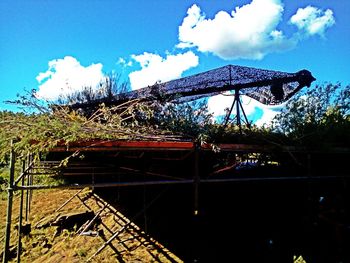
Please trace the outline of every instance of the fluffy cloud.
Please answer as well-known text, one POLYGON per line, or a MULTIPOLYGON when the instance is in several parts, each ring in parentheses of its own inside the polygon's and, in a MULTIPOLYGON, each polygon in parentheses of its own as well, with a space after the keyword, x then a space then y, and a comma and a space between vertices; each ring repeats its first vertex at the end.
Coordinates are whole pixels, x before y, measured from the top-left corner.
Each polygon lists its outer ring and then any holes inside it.
POLYGON ((326 29, 334 25, 335 21, 332 10, 328 9, 324 12, 321 10, 311 6, 307 6, 306 8, 299 8, 296 13, 296 14, 291 17, 290 23, 296 25, 298 29, 303 30, 306 34, 311 35, 319 34, 319 35, 323 36, 326 29))
MULTIPOLYGON (((286 37, 282 31, 277 28, 282 19, 283 10, 284 10, 281 0, 253 0, 248 4, 237 8, 229 13, 225 11, 219 11, 213 19, 208 19, 199 6, 194 5, 188 9, 187 14, 179 28, 179 43, 176 47, 183 48, 195 47, 201 52, 210 52, 224 59, 261 59, 268 53, 285 51, 294 48, 300 40, 300 35, 294 35, 291 37, 286 37)), ((334 20, 332 11, 328 10, 324 12, 314 7, 310 6, 304 9, 299 9, 297 13, 292 17, 290 22, 295 25, 301 30, 308 35, 323 34, 326 29, 334 24, 334 20)))
POLYGON ((56 100, 60 95, 65 95, 81 90, 85 87, 96 87, 104 77, 102 70, 102 64, 92 64, 86 67, 82 66, 75 58, 70 56, 67 56, 62 59, 51 60, 48 64, 49 67, 47 71, 39 74, 36 78, 39 84, 39 88, 36 94, 39 98, 50 100, 56 100))
POLYGON ((265 107, 262 108, 263 113, 262 117, 258 119, 255 123, 258 127, 260 127, 264 125, 269 125, 273 119, 280 111, 279 109, 270 108, 265 106, 265 107))
MULTIPOLYGON (((251 115, 257 112, 258 108, 262 110, 263 114, 259 119, 255 121, 256 126, 261 126, 265 124, 269 124, 282 107, 282 105, 276 106, 267 106, 262 104, 257 101, 246 96, 242 95, 241 98, 242 105, 247 116, 251 115)), ((209 112, 213 113, 214 117, 225 116, 226 114, 225 109, 231 107, 233 102, 234 98, 233 96, 226 96, 230 93, 226 93, 226 95, 219 95, 208 98, 208 108, 209 112)), ((232 114, 235 115, 236 111, 234 107, 232 114)), ((248 116, 249 121, 251 121, 249 118, 248 116)))
POLYGON ((240 58, 255 59, 262 59, 264 55, 270 52, 281 51, 291 48, 295 45, 294 41, 287 39, 281 31, 277 30, 277 26, 282 18, 283 6, 280 0, 253 0, 251 3, 235 9, 230 14, 224 11, 218 12, 213 19, 207 19, 198 6, 194 5, 188 9, 187 15, 184 19, 182 24, 179 28, 179 38, 180 42, 178 47, 182 48, 189 47, 197 47, 200 52, 211 52, 224 59, 236 59, 240 58))
POLYGON ((132 55, 132 59, 139 63, 141 66, 141 70, 135 71, 130 73, 129 77, 132 89, 137 89, 151 85, 152 85, 159 81, 163 82, 167 81, 181 77, 182 73, 187 70, 198 65, 199 61, 198 57, 191 51, 182 54, 172 55, 168 54, 165 59, 156 54, 148 53, 146 52, 140 55, 132 55))
MULTIPOLYGON (((222 116, 226 114, 225 109, 231 107, 234 99, 234 96, 228 92, 223 95, 219 95, 213 96, 208 99, 208 111, 214 113, 214 116, 222 116)), ((256 101, 246 96, 242 95, 241 97, 241 101, 245 111, 246 115, 249 115, 253 113, 255 109, 256 105, 256 101)), ((235 107, 232 112, 232 114, 235 114, 235 107)))

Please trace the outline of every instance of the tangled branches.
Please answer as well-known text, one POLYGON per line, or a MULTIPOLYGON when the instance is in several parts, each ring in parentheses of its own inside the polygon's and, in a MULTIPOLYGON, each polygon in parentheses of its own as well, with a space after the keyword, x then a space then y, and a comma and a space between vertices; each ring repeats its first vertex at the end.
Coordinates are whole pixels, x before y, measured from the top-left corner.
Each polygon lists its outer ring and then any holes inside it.
POLYGON ((64 106, 54 106, 40 107, 40 112, 32 113, 26 113, 0 112, 0 157, 2 161, 8 152, 11 140, 14 140, 14 150, 20 155, 24 156, 29 152, 33 153, 46 152, 53 147, 62 143, 68 146, 70 143, 78 141, 87 141, 95 139, 112 140, 138 140, 153 139, 158 140, 165 139, 168 133, 165 131, 157 130, 150 126, 143 125, 139 123, 137 116, 141 114, 144 119, 150 118, 153 114, 151 109, 145 104, 141 103, 137 100, 133 100, 113 107, 106 107, 102 104, 94 113, 89 116, 85 116, 77 111, 73 111, 64 106))

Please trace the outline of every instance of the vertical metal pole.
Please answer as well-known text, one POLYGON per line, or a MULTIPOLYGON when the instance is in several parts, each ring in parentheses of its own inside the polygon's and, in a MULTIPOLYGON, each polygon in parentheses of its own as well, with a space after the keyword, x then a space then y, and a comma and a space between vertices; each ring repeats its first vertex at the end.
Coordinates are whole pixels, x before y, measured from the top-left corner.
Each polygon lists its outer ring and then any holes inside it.
POLYGON ((195 143, 194 156, 194 190, 194 207, 192 223, 192 239, 191 237, 193 244, 193 257, 191 261, 195 262, 199 262, 199 258, 201 254, 200 246, 201 234, 200 236, 201 230, 200 218, 199 207, 199 200, 200 174, 199 170, 200 146, 198 142, 195 143))
POLYGON ((3 263, 7 263, 9 260, 9 254, 11 227, 12 212, 13 196, 13 185, 14 181, 15 163, 15 156, 13 148, 13 141, 11 141, 10 165, 10 175, 8 189, 7 188, 8 194, 7 214, 6 221, 5 242, 4 248, 3 259, 3 263))
MULTIPOLYGON (((32 188, 27 191, 26 202, 26 220, 28 223, 30 214, 31 207, 31 204, 33 192, 32 188)), ((29 166, 27 177, 27 185, 29 186, 33 185, 33 176, 32 176, 30 167, 29 166)), ((29 155, 29 160, 28 164, 30 165, 33 161, 33 156, 31 155, 29 155)))
MULTIPOLYGON (((25 191, 21 190, 20 200, 19 207, 19 215, 18 232, 18 237, 17 254, 17 262, 20 262, 20 258, 22 246, 21 239, 22 222, 23 212, 23 196, 24 192, 25 191)), ((23 160, 22 165, 22 173, 24 173, 26 166, 25 160, 23 160)), ((22 186, 24 185, 24 177, 23 175, 21 182, 22 186)))
MULTIPOLYGON (((25 213, 25 221, 28 222, 29 214, 29 190, 26 190, 26 198, 25 202, 26 206, 25 213)), ((29 176, 30 172, 28 169, 28 174, 26 175, 27 177, 27 183, 26 181, 27 186, 29 186, 30 180, 29 176)), ((28 155, 27 160, 28 165, 32 164, 31 163, 30 155, 28 155)))
POLYGON ((241 126, 240 111, 240 107, 239 98, 240 100, 239 93, 239 89, 236 88, 235 91, 236 108, 236 119, 237 117, 236 121, 238 122, 236 122, 238 127, 239 127, 239 131, 241 132, 241 126))
POLYGON ((200 147, 197 142, 195 145, 194 158, 194 214, 196 217, 199 213, 199 186, 200 182, 199 167, 199 147, 200 147))
MULTIPOLYGON (((29 194, 29 208, 28 210, 30 216, 31 206, 33 195, 33 191, 34 190, 30 189, 29 194)), ((33 185, 33 176, 32 174, 28 175, 30 176, 30 185, 33 185)))

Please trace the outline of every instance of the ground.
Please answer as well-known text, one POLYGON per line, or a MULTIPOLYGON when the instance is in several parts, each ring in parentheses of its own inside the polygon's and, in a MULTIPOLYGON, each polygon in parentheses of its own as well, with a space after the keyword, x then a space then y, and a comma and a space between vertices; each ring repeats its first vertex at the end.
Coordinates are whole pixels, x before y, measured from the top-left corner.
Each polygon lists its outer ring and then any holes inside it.
MULTIPOLYGON (((103 230, 104 236, 101 234, 95 237, 78 235, 76 226, 71 229, 64 229, 58 234, 58 226, 52 226, 45 228, 38 229, 35 227, 39 221, 50 221, 50 218, 57 218, 58 215, 66 214, 72 211, 77 212, 83 212, 89 210, 88 207, 96 213, 105 205, 102 200, 97 197, 92 196, 90 189, 84 189, 79 195, 80 198, 75 197, 65 206, 59 211, 55 212, 63 203, 75 194, 79 190, 43 190, 33 192, 33 196, 29 220, 32 229, 30 235, 22 237, 23 243, 23 251, 21 257, 22 262, 86 262, 112 235, 111 232, 121 231, 119 235, 112 243, 113 250, 111 246, 107 246, 97 255, 92 258, 91 262, 182 262, 180 259, 156 241, 144 233, 133 223, 108 204, 101 214, 101 222, 96 225, 93 230, 103 230), (85 199, 84 203, 80 201, 85 199)), ((11 245, 17 244, 18 237, 17 232, 14 228, 18 221, 19 201, 21 197, 17 193, 14 199, 11 245)), ((6 198, 0 199, 0 237, 1 245, 3 245, 4 234, 6 218, 6 198)))

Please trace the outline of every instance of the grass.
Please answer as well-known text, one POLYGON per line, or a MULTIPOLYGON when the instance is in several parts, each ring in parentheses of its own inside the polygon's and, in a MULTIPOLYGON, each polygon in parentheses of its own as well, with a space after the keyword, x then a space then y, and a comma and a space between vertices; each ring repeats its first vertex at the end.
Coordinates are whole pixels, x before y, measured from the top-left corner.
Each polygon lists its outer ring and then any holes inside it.
POLYGON ((293 259, 294 263, 306 263, 306 262, 301 255, 299 256, 294 256, 294 258, 293 259))
MULTIPOLYGON (((60 235, 56 235, 57 227, 52 226, 47 228, 37 229, 33 226, 43 218, 51 216, 58 207, 74 194, 78 190, 39 190, 34 192, 31 210, 30 221, 32 225, 32 230, 29 236, 22 237, 23 247, 23 251, 21 257, 22 262, 84 262, 105 242, 99 237, 80 236, 76 234, 75 229, 69 230, 63 230, 60 235)), ((159 252, 154 246, 147 243, 147 240, 137 239, 130 232, 124 231, 120 236, 120 240, 127 240, 121 244, 118 240, 113 241, 113 245, 119 252, 118 256, 110 247, 106 248, 91 261, 94 262, 170 262, 165 255, 165 253, 173 258, 174 262, 183 262, 159 244, 158 248, 161 247, 164 252, 159 252)), ((64 213, 72 211, 85 211, 86 209, 79 200, 75 198, 59 212, 64 213)), ((6 200, 0 200, 0 241, 4 235, 6 211, 6 200)), ((112 213, 105 213, 101 215, 101 217, 106 226, 115 231, 122 226, 116 225, 115 219, 112 213)), ((13 215, 12 225, 16 225, 18 220, 19 202, 19 196, 14 196, 13 215)), ((101 208, 96 200, 88 199, 86 203, 90 207, 96 212, 101 208)), ((16 244, 18 238, 17 233, 12 226, 11 240, 12 245, 16 244)), ((111 236, 105 228, 100 225, 99 228, 103 229, 107 239, 111 236)), ((83 197, 88 194, 88 190, 85 190, 78 196, 83 197)))

